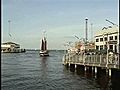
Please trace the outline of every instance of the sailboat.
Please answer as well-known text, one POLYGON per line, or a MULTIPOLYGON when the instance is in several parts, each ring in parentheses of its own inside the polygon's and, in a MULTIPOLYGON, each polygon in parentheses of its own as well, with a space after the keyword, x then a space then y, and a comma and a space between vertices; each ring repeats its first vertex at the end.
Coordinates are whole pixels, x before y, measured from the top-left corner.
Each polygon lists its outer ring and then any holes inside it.
POLYGON ((49 54, 47 48, 47 41, 45 37, 42 39, 42 40, 40 54, 39 52, 40 56, 49 56, 49 54))

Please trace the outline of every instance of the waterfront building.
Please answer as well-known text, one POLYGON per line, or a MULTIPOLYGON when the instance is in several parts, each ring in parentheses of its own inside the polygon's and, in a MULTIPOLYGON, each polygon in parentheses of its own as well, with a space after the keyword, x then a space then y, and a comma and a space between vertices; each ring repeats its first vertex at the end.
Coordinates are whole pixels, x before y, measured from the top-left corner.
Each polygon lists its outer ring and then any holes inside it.
POLYGON ((20 45, 13 42, 5 42, 7 43, 2 43, 1 46, 1 52, 6 53, 16 53, 25 52, 25 49, 20 49, 20 45))
POLYGON ((75 43, 72 47, 68 48, 67 52, 70 53, 75 53, 78 54, 76 53, 83 54, 88 52, 92 52, 95 51, 95 43, 93 42, 89 42, 86 44, 80 41, 76 42, 75 43))
POLYGON ((97 32, 96 31, 95 38, 95 49, 100 50, 104 50, 102 49, 107 50, 108 49, 109 50, 116 53, 119 53, 118 49, 119 47, 119 43, 118 34, 119 36, 118 31, 118 26, 112 25, 114 26, 105 27, 101 30, 97 32))

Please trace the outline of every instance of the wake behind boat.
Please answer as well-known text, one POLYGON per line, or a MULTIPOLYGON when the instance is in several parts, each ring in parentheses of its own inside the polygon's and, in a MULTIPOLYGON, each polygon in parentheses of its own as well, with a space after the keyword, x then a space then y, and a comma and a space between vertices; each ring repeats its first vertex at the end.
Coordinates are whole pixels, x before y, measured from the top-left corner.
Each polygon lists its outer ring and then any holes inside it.
POLYGON ((39 52, 40 56, 49 56, 49 53, 47 49, 47 41, 45 37, 42 39, 42 40, 40 54, 39 52))

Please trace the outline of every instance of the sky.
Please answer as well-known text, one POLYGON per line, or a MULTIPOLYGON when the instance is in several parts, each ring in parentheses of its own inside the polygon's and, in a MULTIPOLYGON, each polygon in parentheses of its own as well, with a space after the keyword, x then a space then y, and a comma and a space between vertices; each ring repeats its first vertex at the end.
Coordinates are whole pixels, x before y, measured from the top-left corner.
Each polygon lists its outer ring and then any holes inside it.
POLYGON ((2 0, 1 4, 2 20, 2 42, 12 41, 17 43, 21 45, 21 48, 32 49, 39 49, 40 47, 41 40, 44 35, 43 31, 44 32, 46 32, 45 35, 47 37, 48 45, 48 49, 57 49, 57 50, 69 48, 64 46, 67 42, 72 42, 73 44, 70 45, 74 45, 74 42, 78 41, 78 40, 75 36, 75 35, 79 37, 80 38, 85 38, 85 19, 87 16, 88 20, 88 36, 89 40, 94 37, 95 32, 102 29, 103 27, 113 25, 105 20, 108 19, 116 24, 118 24, 118 1, 120 0, 2 0), (9 32, 10 30, 11 37, 9 36, 9 32), (8 21, 9 20, 12 22, 8 23, 8 21))

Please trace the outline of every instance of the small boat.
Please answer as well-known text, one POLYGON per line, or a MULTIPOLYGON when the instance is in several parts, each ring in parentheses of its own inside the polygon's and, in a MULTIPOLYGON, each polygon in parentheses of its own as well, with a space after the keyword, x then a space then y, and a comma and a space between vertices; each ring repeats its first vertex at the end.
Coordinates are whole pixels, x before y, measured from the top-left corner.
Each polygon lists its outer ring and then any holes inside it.
POLYGON ((49 56, 49 53, 47 49, 47 41, 45 37, 42 39, 42 40, 40 54, 39 52, 40 56, 49 56))

